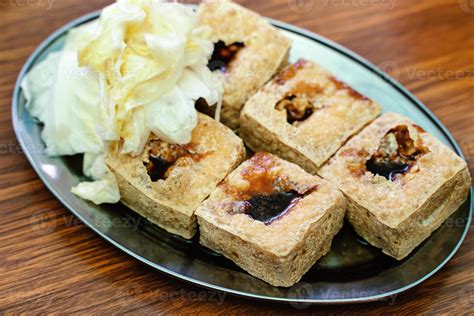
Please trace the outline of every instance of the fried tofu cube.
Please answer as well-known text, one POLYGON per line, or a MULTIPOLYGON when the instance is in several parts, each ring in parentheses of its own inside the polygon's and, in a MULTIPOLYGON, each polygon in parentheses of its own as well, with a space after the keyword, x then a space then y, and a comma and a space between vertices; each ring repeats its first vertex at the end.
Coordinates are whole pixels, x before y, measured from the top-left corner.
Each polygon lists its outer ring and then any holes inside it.
POLYGON ((230 1, 217 0, 203 1, 198 10, 199 21, 201 26, 207 26, 210 30, 210 38, 215 44, 214 52, 209 63, 209 69, 221 71, 224 84, 224 91, 221 118, 222 122, 233 129, 238 128, 240 112, 247 99, 257 92, 276 72, 287 64, 291 41, 267 21, 256 13, 230 1))
POLYGON ((227 257, 249 273, 275 286, 289 287, 298 282, 317 260, 329 251, 333 238, 342 227, 346 206, 346 202, 341 192, 328 182, 316 176, 310 175, 298 166, 267 153, 258 153, 239 167, 222 182, 196 212, 200 229, 200 240, 201 244, 227 257))
POLYGON ((321 67, 311 61, 299 60, 298 62, 286 68, 247 102, 242 112, 240 120, 240 135, 252 150, 270 152, 299 165, 314 175, 324 163, 350 138, 378 116, 381 111, 381 107, 338 80, 321 67))
POLYGON ((348 199, 348 220, 354 227, 357 233, 386 254, 400 260, 406 257, 461 206, 468 196, 471 184, 471 179, 466 162, 440 141, 407 118, 397 114, 387 113, 375 121, 347 143, 319 172, 322 177, 332 182, 342 190, 348 199))
POLYGON ((141 156, 133 157, 129 155, 123 155, 118 152, 110 155, 106 160, 107 164, 117 177, 123 202, 127 206, 153 223, 169 232, 189 239, 193 237, 197 230, 197 223, 194 213, 196 209, 209 195, 221 181, 245 159, 246 153, 242 140, 225 126, 202 114, 198 114, 198 126, 193 130, 191 142, 184 146, 169 144, 152 135, 141 156))

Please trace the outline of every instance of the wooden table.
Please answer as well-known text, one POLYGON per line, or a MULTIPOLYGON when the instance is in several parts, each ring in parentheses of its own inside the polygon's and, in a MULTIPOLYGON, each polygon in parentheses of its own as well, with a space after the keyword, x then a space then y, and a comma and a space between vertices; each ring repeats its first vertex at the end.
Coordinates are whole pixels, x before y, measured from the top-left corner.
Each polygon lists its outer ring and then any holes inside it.
MULTIPOLYGON (((77 222, 43 185, 18 147, 10 121, 11 95, 17 75, 22 65, 38 44, 52 32, 67 22, 90 11, 98 9, 111 2, 103 0, 0 0, 0 206, 0 312, 64 312, 89 313, 94 312, 175 313, 194 314, 222 312, 236 314, 259 312, 264 314, 339 312, 394 312, 453 313, 474 311, 474 236, 470 235, 454 258, 440 272, 423 284, 391 301, 349 306, 314 306, 301 310, 288 305, 268 304, 227 296, 222 297, 203 289, 183 283, 160 273, 129 257, 107 243, 83 225, 77 222)), ((393 75, 420 98, 443 122, 462 146, 470 161, 471 171, 474 163, 474 0, 435 0, 423 1, 401 0, 288 0, 254 1, 246 0, 240 2, 264 15, 303 27, 327 37, 357 52, 393 75)))

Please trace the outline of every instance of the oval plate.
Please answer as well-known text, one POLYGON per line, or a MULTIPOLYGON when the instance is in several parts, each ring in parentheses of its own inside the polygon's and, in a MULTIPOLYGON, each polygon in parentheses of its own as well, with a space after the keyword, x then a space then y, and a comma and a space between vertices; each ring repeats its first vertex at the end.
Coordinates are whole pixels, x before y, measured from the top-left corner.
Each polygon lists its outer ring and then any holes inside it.
MULTIPOLYGON (((468 201, 438 230, 406 259, 400 262, 391 259, 359 238, 347 223, 334 241, 332 250, 313 267, 298 284, 288 289, 274 287, 247 274, 230 261, 200 246, 197 239, 187 241, 167 233, 139 217, 122 205, 107 205, 97 206, 75 197, 69 189, 85 178, 81 175, 82 157, 53 158, 45 155, 45 149, 40 137, 41 128, 29 115, 25 109, 25 100, 20 87, 21 80, 28 71, 51 52, 61 49, 67 30, 97 18, 100 12, 94 12, 70 23, 53 34, 36 49, 21 71, 14 92, 12 108, 12 118, 17 138, 31 164, 50 191, 73 213, 88 226, 112 244, 139 260, 165 273, 201 286, 249 298, 304 304, 321 303, 327 304, 360 302, 387 299, 419 284, 439 270, 456 252, 466 235, 470 224, 472 212, 472 189, 468 201)), ((459 147, 447 130, 426 107, 404 88, 373 65, 354 53, 326 39, 312 33, 278 21, 270 21, 294 40, 291 61, 301 58, 316 61, 363 94, 382 104, 384 111, 398 112, 411 118, 462 156, 459 147)))

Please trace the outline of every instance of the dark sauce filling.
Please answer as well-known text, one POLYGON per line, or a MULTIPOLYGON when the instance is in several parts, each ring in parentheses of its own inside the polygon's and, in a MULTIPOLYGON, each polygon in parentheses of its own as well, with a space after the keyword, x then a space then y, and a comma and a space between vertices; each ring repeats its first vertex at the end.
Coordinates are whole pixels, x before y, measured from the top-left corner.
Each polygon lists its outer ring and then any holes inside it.
POLYGON ((156 182, 160 180, 166 180, 171 172, 173 166, 179 158, 184 157, 192 157, 193 155, 187 150, 182 146, 170 144, 162 141, 152 141, 150 150, 149 151, 149 161, 144 163, 148 174, 153 182, 156 182))
POLYGON ((265 223, 265 225, 269 225, 286 214, 303 196, 294 191, 289 192, 276 192, 270 195, 256 195, 249 199, 247 202, 246 214, 255 220, 265 223))
POLYGON ((391 129, 382 140, 381 145, 371 158, 366 164, 366 167, 369 172, 385 177, 387 180, 394 181, 398 175, 403 175, 409 172, 419 158, 429 152, 428 148, 425 147, 420 144, 416 145, 414 141, 410 136, 407 126, 401 125, 391 129))
POLYGON ((298 100, 299 97, 295 95, 289 95, 282 100, 277 104, 276 109, 281 111, 286 110, 287 116, 287 122, 292 125, 297 122, 302 122, 309 118, 314 112, 313 106, 310 102, 306 102, 301 106, 302 102, 298 100), (296 105, 299 104, 300 106, 296 105))
POLYGON ((376 174, 384 177, 388 180, 393 181, 395 178, 395 176, 400 174, 402 175, 407 173, 410 169, 410 164, 406 163, 396 162, 379 162, 375 159, 370 159, 366 165, 368 171, 374 174, 376 174))
POLYGON ((197 111, 213 118, 215 117, 216 107, 217 106, 212 106, 208 105, 208 104, 204 98, 200 98, 196 101, 195 106, 195 107, 197 111))
POLYGON ((163 180, 167 178, 167 173, 170 168, 174 163, 175 162, 170 162, 160 157, 154 157, 150 156, 149 159, 150 160, 148 163, 144 163, 147 169, 148 174, 153 182, 157 182, 159 180, 163 180))
POLYGON ((287 122, 290 124, 295 126, 311 117, 314 112, 325 107, 320 100, 323 100, 321 96, 325 90, 319 85, 301 81, 296 83, 283 99, 277 103, 275 109, 279 111, 286 111, 287 122))
POLYGON ((235 197, 237 201, 232 203, 232 207, 229 211, 234 214, 245 214, 255 220, 262 222, 267 226, 278 220, 290 212, 297 203, 303 198, 316 190, 317 186, 308 187, 302 194, 293 188, 294 186, 289 179, 274 172, 275 162, 273 156, 265 153, 258 153, 250 159, 251 164, 242 171, 242 177, 246 180, 247 184, 242 187, 236 187, 224 184, 224 190, 235 197))
POLYGON ((230 64, 233 60, 239 51, 244 47, 245 47, 244 43, 238 42, 234 43, 230 45, 226 45, 223 41, 218 41, 214 46, 214 51, 210 60, 208 64, 208 68, 212 71, 218 70, 222 72, 226 72, 230 64))
MULTIPOLYGON (((306 120, 317 110, 327 106, 317 103, 318 97, 323 91, 323 87, 305 82, 298 82, 284 98, 277 103, 276 109, 280 111, 286 111, 287 115, 287 122, 292 125, 296 125, 306 120)), ((295 77, 300 70, 304 68, 307 63, 307 61, 300 59, 298 62, 286 68, 277 75, 274 80, 275 84, 283 85, 295 77)), ((335 86, 337 90, 345 90, 351 97, 362 100, 368 100, 367 98, 353 89, 349 86, 333 77, 329 77, 329 79, 335 86)))

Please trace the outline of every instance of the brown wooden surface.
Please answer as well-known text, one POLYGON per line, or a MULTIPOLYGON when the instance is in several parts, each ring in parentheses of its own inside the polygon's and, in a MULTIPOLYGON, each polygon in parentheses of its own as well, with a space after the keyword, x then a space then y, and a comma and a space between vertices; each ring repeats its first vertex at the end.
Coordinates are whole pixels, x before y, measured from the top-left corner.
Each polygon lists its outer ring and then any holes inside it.
MULTIPOLYGON (((222 300, 211 292, 178 281, 147 267, 108 244, 90 230, 76 221, 42 184, 19 149, 10 122, 11 93, 19 70, 34 48, 52 32, 70 20, 102 7, 112 1, 96 0, 0 0, 0 284, 0 312, 74 312, 81 313, 102 312, 167 313, 171 314, 232 313, 263 313, 270 314, 291 313, 383 312, 464 313, 474 311, 474 237, 470 234, 458 253, 440 272, 423 284, 391 301, 351 306, 315 306, 304 309, 297 309, 291 306, 255 302, 227 296, 222 300)), ((430 0, 423 1, 401 0, 291 0, 251 1, 239 1, 264 15, 303 27, 327 37, 351 49, 388 71, 419 97, 443 122, 462 145, 473 169, 474 161, 474 0, 430 0)))

